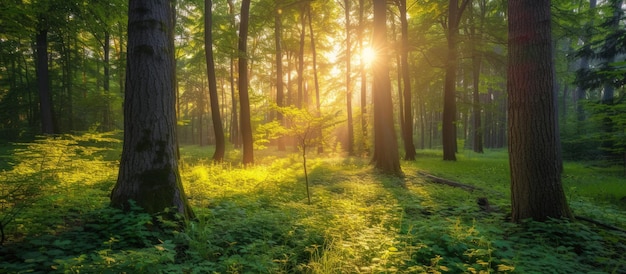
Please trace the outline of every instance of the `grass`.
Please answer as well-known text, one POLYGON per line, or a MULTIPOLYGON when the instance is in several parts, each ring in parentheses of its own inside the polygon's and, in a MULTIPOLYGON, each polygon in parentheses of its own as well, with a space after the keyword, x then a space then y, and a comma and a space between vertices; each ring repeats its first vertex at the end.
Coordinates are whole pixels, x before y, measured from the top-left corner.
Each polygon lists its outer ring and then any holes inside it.
MULTIPOLYGON (((7 215, 9 206, 22 208, 5 228, 10 237, 0 251, 0 273, 38 272, 43 273, 301 273, 547 273, 623 273, 626 269, 626 235, 586 223, 555 220, 545 223, 528 222, 517 225, 506 221, 509 207, 507 155, 505 151, 489 151, 484 154, 460 152, 458 162, 443 162, 439 151, 420 151, 416 162, 403 162, 404 179, 379 174, 369 166, 369 159, 310 155, 308 168, 312 194, 312 204, 308 206, 301 158, 296 152, 281 153, 265 150, 257 153, 257 165, 247 169, 240 168, 240 153, 230 147, 225 164, 211 164, 212 147, 181 146, 181 173, 186 191, 198 218, 180 232, 162 224, 160 230, 153 229, 157 220, 137 210, 127 214, 108 208, 108 194, 115 181, 119 143, 103 137, 67 137, 54 140, 47 139, 16 147, 13 169, 3 171, 3 187, 14 187, 21 182, 37 184, 41 193, 12 204, 4 200, 0 217, 7 215), (483 188, 472 192, 432 183, 417 173, 423 172, 483 188), (478 197, 487 197, 498 209, 489 213, 481 211, 475 203, 478 197), (41 164, 43 159, 55 159, 54 165, 41 164), (39 162, 39 169, 28 168, 39 162)), ((626 227, 626 220, 619 199, 625 189, 618 184, 625 180, 616 173, 581 163, 566 163, 563 183, 574 212, 617 226, 626 227), (601 189, 613 187, 611 191, 599 191, 591 185, 601 189)))

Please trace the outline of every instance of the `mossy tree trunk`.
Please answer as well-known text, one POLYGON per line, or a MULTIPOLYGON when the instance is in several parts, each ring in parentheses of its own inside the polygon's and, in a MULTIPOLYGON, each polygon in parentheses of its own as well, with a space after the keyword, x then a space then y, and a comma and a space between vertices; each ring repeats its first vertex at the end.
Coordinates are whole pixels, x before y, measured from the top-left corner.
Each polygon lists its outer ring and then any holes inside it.
POLYGON ((508 145, 511 175, 512 220, 516 222, 530 218, 539 221, 543 221, 549 218, 572 218, 562 186, 560 169, 561 159, 558 152, 556 117, 556 111, 554 101, 554 66, 552 53, 550 1, 540 0, 511 0, 509 4, 509 37, 508 50, 509 54, 507 87, 508 95, 508 124, 509 134, 508 145))
POLYGON ((187 218, 193 217, 193 213, 187 202, 179 173, 177 151, 175 104, 174 75, 174 50, 172 40, 173 23, 171 19, 171 7, 169 1, 129 0, 127 62, 124 113, 124 142, 117 183, 111 193, 111 206, 129 210, 129 201, 133 200, 138 205, 150 213, 158 213, 173 207, 178 213, 187 218))

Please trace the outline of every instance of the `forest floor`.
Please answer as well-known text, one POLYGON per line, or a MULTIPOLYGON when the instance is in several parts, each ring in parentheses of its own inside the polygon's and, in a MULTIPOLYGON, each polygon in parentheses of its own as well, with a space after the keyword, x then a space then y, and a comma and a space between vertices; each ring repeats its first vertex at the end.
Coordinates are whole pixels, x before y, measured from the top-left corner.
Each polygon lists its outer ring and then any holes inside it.
POLYGON ((442 162, 440 152, 432 150, 419 151, 415 162, 401 162, 404 176, 400 178, 379 174, 369 164, 369 158, 346 157, 330 152, 321 156, 310 154, 307 165, 311 199, 308 203, 302 159, 298 152, 280 153, 267 149, 256 153, 256 166, 244 169, 238 164, 240 151, 230 149, 225 164, 211 164, 212 147, 181 146, 181 174, 185 189, 197 217, 179 232, 169 221, 142 213, 140 208, 126 214, 108 207, 108 198, 116 178, 120 144, 116 136, 84 135, 41 140, 32 143, 0 146, 0 220, 6 238, 0 249, 0 273, 402 273, 626 273, 626 181, 621 168, 591 163, 565 163, 563 178, 566 195, 574 214, 600 222, 553 220, 543 223, 529 221, 519 224, 509 223, 510 203, 507 153, 502 150, 486 151, 484 155, 462 150, 456 162, 442 162), (434 182, 427 174, 477 188, 457 187, 434 182), (485 197, 491 206, 481 208, 476 202, 485 197))

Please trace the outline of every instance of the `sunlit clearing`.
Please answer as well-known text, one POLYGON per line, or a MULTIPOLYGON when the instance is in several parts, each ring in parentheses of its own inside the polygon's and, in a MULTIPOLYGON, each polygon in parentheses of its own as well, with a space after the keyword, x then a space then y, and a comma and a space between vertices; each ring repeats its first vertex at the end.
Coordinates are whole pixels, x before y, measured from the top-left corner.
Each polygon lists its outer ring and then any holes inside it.
POLYGON ((372 63, 375 59, 376 58, 376 54, 374 50, 370 47, 366 47, 362 50, 361 55, 361 61, 368 65, 372 63))

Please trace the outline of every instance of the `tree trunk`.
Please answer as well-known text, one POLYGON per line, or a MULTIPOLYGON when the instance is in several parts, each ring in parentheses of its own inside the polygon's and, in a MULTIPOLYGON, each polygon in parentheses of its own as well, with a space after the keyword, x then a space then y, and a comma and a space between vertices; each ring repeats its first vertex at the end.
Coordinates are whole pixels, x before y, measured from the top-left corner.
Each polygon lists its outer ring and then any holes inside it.
MULTIPOLYGON (((312 24, 312 20, 310 20, 308 22, 310 34, 310 39, 312 55, 312 63, 313 69, 314 83, 316 102, 316 115, 318 118, 321 117, 321 111, 320 94, 318 77, 317 70, 317 55, 315 42, 315 38, 312 24)), ((318 143, 317 153, 319 154, 323 153, 323 132, 322 127, 319 127, 319 130, 317 130, 318 137, 320 141, 318 143)), ((307 9, 307 15, 309 19, 313 18, 312 17, 311 12, 311 6, 309 5, 307 9)))
POLYGON ((361 53, 361 57, 359 66, 361 83, 360 86, 361 119, 362 148, 362 152, 369 153, 368 142, 368 119, 367 114, 368 110, 367 103, 367 75, 364 61, 363 54, 362 55, 364 49, 363 44, 364 42, 363 31, 365 27, 364 17, 365 1, 363 0, 359 0, 359 26, 357 36, 358 41, 359 45, 359 52, 361 53))
POLYGON ((346 99, 347 121, 347 149, 348 155, 354 155, 354 130, 352 110, 352 98, 351 75, 351 61, 352 55, 351 46, 351 22, 350 18, 351 0, 345 0, 344 5, 346 25, 346 99))
POLYGON ((413 140, 413 122, 412 99, 411 82, 408 58, 409 54, 408 29, 406 0, 400 0, 399 3, 401 27, 401 64, 403 84, 404 106, 403 133, 403 137, 405 154, 404 159, 410 161, 415 160, 416 155, 415 146, 413 140))
POLYGON ((476 31, 476 24, 475 15, 472 16, 473 23, 470 27, 470 46, 472 53, 472 80, 473 84, 472 103, 472 150, 477 153, 484 153, 483 144, 482 114, 480 98, 480 76, 482 65, 482 54, 478 47, 479 43, 482 43, 482 35, 486 10, 486 4, 484 0, 479 1, 480 15, 478 29, 476 31))
POLYGON ((552 57, 552 46, 550 20, 550 2, 541 0, 511 0, 509 4, 509 52, 507 88, 508 94, 508 127, 509 133, 508 144, 511 178, 512 221, 517 222, 529 218, 543 222, 549 218, 572 218, 563 190, 559 170, 560 160, 556 140, 556 113, 554 101, 554 73, 552 57))
POLYGON ((111 192, 111 205, 126 210, 130 209, 129 201, 132 200, 149 213, 158 213, 172 207, 185 218, 192 218, 193 214, 184 193, 178 167, 174 81, 173 36, 169 34, 173 31, 169 2, 131 0, 129 4, 128 31, 128 56, 124 110, 124 142, 117 183, 111 192))
MULTIPOLYGON (((581 82, 577 87, 575 93, 576 114, 577 120, 577 133, 582 133, 582 122, 586 119, 585 114, 583 101, 586 96, 586 90, 581 82)), ((591 29, 591 25, 593 25, 593 21, 586 26, 585 34, 581 38, 583 45, 589 44, 592 36, 591 29)), ((589 59, 586 55, 581 57, 579 64, 580 64, 579 69, 585 69, 585 70, 589 68, 589 59)), ((597 0, 589 0, 589 9, 592 10, 596 9, 597 0)))
POLYGON ((253 147, 250 106, 248 90, 248 65, 247 47, 248 25, 249 18, 250 0, 243 0, 241 8, 241 16, 238 47, 239 52, 238 61, 239 65, 238 69, 239 73, 239 81, 238 81, 240 105, 240 123, 243 147, 243 158, 242 163, 245 165, 250 165, 254 164, 253 147))
MULTIPOLYGON (((231 102, 230 129, 229 127, 230 139, 231 143, 233 144, 235 148, 241 148, 241 141, 239 120, 238 107, 237 103, 238 101, 237 93, 235 91, 235 59, 237 55, 238 50, 234 48, 231 52, 229 69, 230 75, 229 75, 231 102)), ((227 4, 229 7, 229 15, 230 25, 233 29, 237 28, 235 20, 235 6, 233 0, 227 0, 227 4)))
POLYGON ((204 43, 207 71, 212 121, 214 130, 215 140, 215 151, 212 159, 217 162, 223 161, 225 150, 225 141, 223 125, 222 123, 218 95, 216 79, 215 66, 212 47, 213 40, 212 29, 212 0, 205 0, 205 45, 204 43))
MULTIPOLYGON (((55 134, 56 130, 54 124, 54 119, 52 98, 50 90, 50 83, 48 63, 48 44, 47 35, 48 33, 47 26, 43 26, 44 22, 40 22, 39 30, 36 35, 36 52, 37 56, 36 61, 36 70, 38 87, 41 122, 41 129, 43 134, 55 134)), ((40 19, 40 21, 44 21, 44 19, 40 19)))
POLYGON ((447 39, 448 51, 444 87, 444 102, 442 120, 442 134, 443 156, 443 160, 456 161, 456 117, 456 77, 458 52, 457 47, 458 41, 458 29, 460 18, 464 9, 469 0, 463 0, 460 8, 458 4, 458 0, 450 0, 449 5, 447 31, 447 39))
POLYGON ((374 105, 374 150, 373 161, 378 169, 385 173, 394 174, 401 174, 397 141, 393 118, 393 108, 388 63, 389 59, 387 55, 389 51, 387 44, 386 29, 386 0, 374 0, 374 12, 373 47, 376 57, 372 65, 373 69, 373 89, 372 89, 374 105))
POLYGON ((113 129, 113 124, 111 112, 110 101, 111 101, 109 97, 110 93, 110 34, 108 30, 105 30, 104 37, 103 46, 104 64, 103 87, 106 98, 105 102, 103 117, 103 131, 109 131, 113 129))
MULTIPOLYGON (((284 98, 283 63, 282 59, 283 55, 282 50, 282 38, 281 40, 282 32, 282 23, 281 18, 282 10, 277 6, 275 17, 275 23, 274 27, 276 54, 275 58, 277 74, 276 79, 276 103, 278 108, 284 107, 284 98)), ((283 136, 279 136, 277 140, 277 147, 279 151, 286 151, 285 142, 283 136)), ((281 111, 276 112, 276 119, 280 124, 281 126, 285 126, 283 115, 281 111)))

